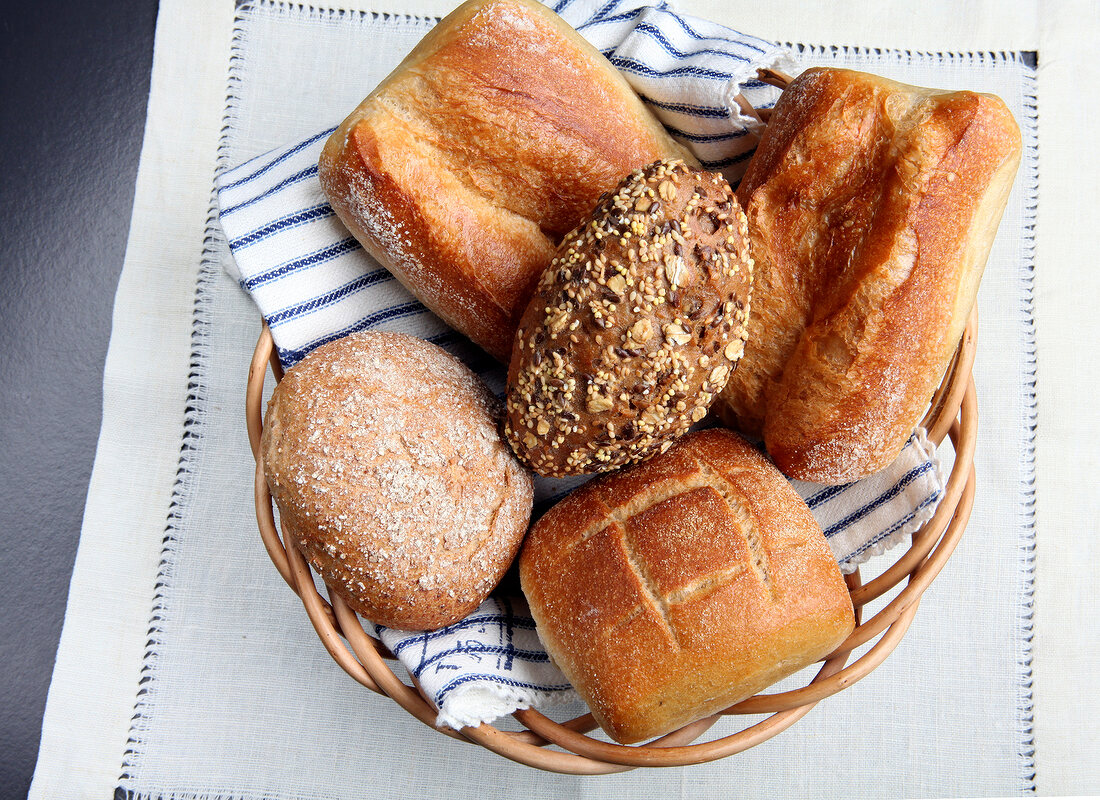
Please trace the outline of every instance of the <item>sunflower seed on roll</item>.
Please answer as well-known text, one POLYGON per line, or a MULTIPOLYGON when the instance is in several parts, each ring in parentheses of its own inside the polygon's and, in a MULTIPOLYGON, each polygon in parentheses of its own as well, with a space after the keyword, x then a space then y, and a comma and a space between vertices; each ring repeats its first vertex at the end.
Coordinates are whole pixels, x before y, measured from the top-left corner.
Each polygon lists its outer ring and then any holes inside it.
POLYGON ((602 199, 590 219, 564 238, 522 317, 513 349, 508 378, 506 435, 516 454, 538 474, 556 477, 609 471, 660 453, 706 415, 743 353, 752 287, 752 260, 749 254, 746 217, 724 177, 675 161, 659 161, 626 177, 614 193, 602 199))

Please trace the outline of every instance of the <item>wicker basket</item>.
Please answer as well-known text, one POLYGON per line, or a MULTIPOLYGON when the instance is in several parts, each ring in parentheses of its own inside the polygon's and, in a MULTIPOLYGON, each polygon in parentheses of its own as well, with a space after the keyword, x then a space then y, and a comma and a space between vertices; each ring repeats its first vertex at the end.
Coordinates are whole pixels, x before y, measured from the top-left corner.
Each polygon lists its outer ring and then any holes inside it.
MULTIPOLYGON (((933 518, 912 536, 910 547, 876 578, 862 585, 858 570, 847 578, 858 625, 846 641, 824 660, 816 675, 802 689, 755 695, 719 713, 648 743, 635 746, 618 745, 586 735, 597 727, 590 713, 561 724, 532 709, 512 714, 526 729, 506 732, 488 724, 456 731, 436 727, 441 734, 477 743, 510 759, 545 770, 574 774, 605 774, 643 766, 679 766, 715 760, 748 749, 786 729, 808 713, 816 703, 858 681, 882 663, 902 639, 916 613, 920 597, 941 570, 960 539, 973 505, 975 481, 973 465, 977 418, 976 396, 971 375, 977 326, 976 312, 970 319, 954 357, 922 423, 937 446, 950 435, 955 455, 945 494, 933 518), (770 714, 766 719, 702 743, 692 743, 723 716, 770 714), (863 606, 897 590, 887 603, 869 619, 862 619, 863 606), (878 639, 851 664, 846 664, 853 651, 878 639)), ((256 461, 255 502, 260 533, 273 563, 300 599, 325 648, 346 672, 370 690, 386 695, 433 729, 437 711, 416 686, 403 683, 387 662, 393 657, 382 644, 367 634, 355 613, 331 590, 327 600, 318 593, 309 565, 291 540, 277 531, 271 497, 265 481, 260 444, 264 385, 269 364, 276 381, 283 376, 267 326, 263 327, 250 368, 246 400, 248 435, 256 461)))
MULTIPOLYGON (((977 402, 972 376, 977 327, 975 309, 922 424, 937 447, 950 435, 955 456, 945 493, 933 517, 912 536, 909 548, 872 580, 863 585, 859 571, 845 577, 856 613, 857 627, 842 645, 823 659, 817 674, 802 688, 750 697, 717 714, 642 745, 618 745, 586 735, 598 727, 590 713, 559 724, 532 708, 512 714, 526 729, 506 732, 488 724, 459 731, 435 727, 436 709, 415 684, 403 684, 386 661, 394 658, 378 640, 368 636, 356 614, 330 589, 328 601, 318 593, 309 565, 291 540, 277 531, 271 497, 266 484, 260 447, 263 393, 268 364, 277 382, 283 375, 267 325, 263 326, 250 368, 246 399, 248 434, 256 462, 255 501, 259 529, 269 555, 286 582, 298 594, 324 646, 341 667, 367 688, 392 698, 416 718, 445 735, 475 743, 515 761, 545 770, 571 774, 607 774, 639 767, 682 766, 716 760, 753 747, 793 725, 823 699, 850 686, 880 665, 899 643, 914 618, 920 598, 947 561, 961 537, 973 505, 975 485, 973 462, 977 422, 977 402), (723 716, 770 714, 765 719, 708 742, 693 743, 723 716), (871 618, 863 620, 863 607, 894 592, 871 618), (852 664, 846 664, 853 651, 875 641, 852 664)), ((774 70, 759 70, 760 79, 784 90, 792 78, 774 70)), ((756 111, 738 95, 742 110, 768 123, 770 110, 756 111)))

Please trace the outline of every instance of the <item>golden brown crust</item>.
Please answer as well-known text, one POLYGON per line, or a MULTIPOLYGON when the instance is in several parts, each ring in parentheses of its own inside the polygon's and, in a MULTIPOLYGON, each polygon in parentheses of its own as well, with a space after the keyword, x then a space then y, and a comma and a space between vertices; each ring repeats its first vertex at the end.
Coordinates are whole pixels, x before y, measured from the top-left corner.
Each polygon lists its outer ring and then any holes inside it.
POLYGON ((630 743, 657 736, 722 709, 817 660, 840 644, 855 627, 850 597, 823 534, 803 501, 768 461, 734 433, 718 429, 687 435, 666 453, 642 464, 589 483, 552 508, 532 529, 520 554, 520 578, 540 635, 551 656, 588 703, 597 721, 616 741, 630 743))
POLYGON ((369 253, 394 274, 427 306, 502 361, 508 360, 518 318, 559 239, 587 215, 600 196, 634 168, 663 157, 685 157, 685 151, 670 138, 608 62, 552 11, 533 0, 470 0, 444 19, 330 137, 320 160, 320 180, 336 212, 369 253))
POLYGON ((763 434, 769 453, 788 476, 825 483, 839 483, 865 476, 890 464, 919 420, 945 370, 970 312, 984 265, 1019 162, 1021 134, 1002 101, 989 95, 921 89, 847 70, 811 69, 799 76, 784 93, 737 195, 746 209, 756 269, 756 287, 745 357, 724 391, 719 405, 728 424, 753 435, 763 434))
POLYGON ((272 395, 265 418, 262 445, 266 478, 285 527, 321 578, 370 621, 401 629, 432 630, 464 618, 488 596, 512 561, 526 531, 532 503, 532 482, 498 434, 499 404, 478 378, 457 360, 432 344, 404 334, 359 333, 320 347, 288 371, 272 395))
POLYGON ((597 208, 589 220, 567 236, 544 274, 520 324, 509 369, 506 435, 516 454, 540 475, 560 476, 609 471, 653 456, 704 417, 742 353, 752 287, 752 260, 749 256, 745 216, 724 178, 675 161, 657 162, 631 174, 597 208))

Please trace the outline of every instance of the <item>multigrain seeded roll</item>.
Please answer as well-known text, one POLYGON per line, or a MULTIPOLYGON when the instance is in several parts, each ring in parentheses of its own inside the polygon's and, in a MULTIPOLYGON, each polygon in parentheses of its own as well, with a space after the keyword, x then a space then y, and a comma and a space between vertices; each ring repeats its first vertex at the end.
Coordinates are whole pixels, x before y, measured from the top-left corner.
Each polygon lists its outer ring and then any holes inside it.
POLYGON ((455 358, 428 342, 403 334, 371 332, 353 335, 320 347, 288 371, 273 393, 266 413, 262 444, 265 474, 285 528, 326 583, 369 620, 395 628, 431 631, 464 618, 490 594, 512 561, 526 531, 532 505, 532 482, 498 434, 498 403, 481 381, 455 358))
POLYGON ((752 260, 748 252, 746 218, 725 179, 678 161, 660 161, 633 173, 595 209, 591 219, 565 237, 520 322, 509 368, 506 434, 518 457, 540 475, 556 477, 609 471, 663 451, 705 415, 743 353, 752 284, 752 260))

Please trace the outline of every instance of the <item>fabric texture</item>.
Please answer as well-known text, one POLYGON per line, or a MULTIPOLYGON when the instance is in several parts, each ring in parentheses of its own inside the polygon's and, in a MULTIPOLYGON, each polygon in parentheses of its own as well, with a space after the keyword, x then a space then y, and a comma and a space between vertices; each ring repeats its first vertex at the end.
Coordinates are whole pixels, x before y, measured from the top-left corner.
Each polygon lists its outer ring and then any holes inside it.
POLYGON ((522 598, 491 597, 463 621, 438 631, 411 633, 375 626, 378 637, 417 681, 439 710, 437 723, 456 729, 493 721, 518 709, 534 707, 544 708, 577 700, 576 692, 549 658, 537 635, 529 610, 522 598))
MULTIPOLYGON (((317 159, 335 125, 226 170, 218 179, 219 221, 234 258, 225 265, 254 300, 271 329, 283 366, 292 366, 314 348, 359 330, 400 330, 437 343, 458 354, 500 394, 506 371, 469 347, 364 251, 327 204, 318 179, 317 159)), ((706 167, 724 170, 734 182, 742 174, 761 132, 759 121, 741 113, 733 97, 743 94, 756 107, 772 107, 779 91, 755 79, 757 68, 793 68, 788 50, 711 22, 675 12, 666 5, 634 7, 619 0, 562 0, 555 7, 620 70, 643 99, 706 167)), ((515 710, 576 697, 563 676, 549 664, 529 616, 504 613, 497 599, 487 601, 473 617, 431 637, 390 632, 382 637, 440 709, 439 723, 458 727, 483 723, 515 710), (433 648, 403 646, 408 642, 431 644, 433 648), (526 644, 512 641, 517 634, 530 639, 526 644)), ((839 564, 847 572, 906 538, 932 516, 943 493, 942 473, 932 446, 918 430, 893 465, 865 481, 841 487, 798 486, 825 531, 839 564)), ((583 481, 536 479, 536 500, 544 507, 583 481)))
MULTIPOLYGON (((1003 220, 979 295, 977 502, 959 549, 928 591, 901 646, 870 676, 826 701, 791 729, 758 747, 716 762, 672 770, 642 770, 599 778, 553 775, 517 766, 488 751, 439 735, 349 679, 321 647, 296 597, 275 573, 257 535, 251 506, 252 461, 242 423, 243 387, 258 327, 255 305, 223 271, 230 254, 213 217, 204 224, 215 171, 316 132, 346 114, 432 26, 431 17, 353 12, 295 3, 263 2, 232 5, 162 0, 150 113, 131 236, 105 379, 105 418, 31 797, 189 798, 532 797, 693 797, 717 794, 799 797, 1002 796, 1086 785, 1096 766, 1077 758, 1077 783, 1066 783, 1051 769, 1036 774, 1031 709, 1031 625, 1034 554, 1035 337, 1032 318, 1037 135, 1034 62, 1013 52, 1023 17, 1010 13, 1014 27, 941 1, 898 23, 886 6, 858 3, 852 13, 812 6, 761 18, 753 5, 693 2, 713 18, 802 40, 838 42, 838 46, 796 48, 800 65, 844 65, 923 85, 991 91, 1004 97, 1023 128, 1027 157, 1003 220), (915 50, 874 49, 903 42, 915 50)), ((1047 752, 1092 754, 1071 725, 1061 743, 1045 738, 1047 752)), ((1049 702, 1046 726, 1068 718, 1049 702)), ((714 737, 739 729, 731 718, 717 724, 714 737)), ((1048 691, 1063 668, 1050 659, 1048 670, 1048 691)), ((1096 704, 1075 692, 1081 718, 1096 704)), ((886 558, 865 564, 870 579, 886 558)), ((584 711, 568 703, 562 715, 584 711)))

